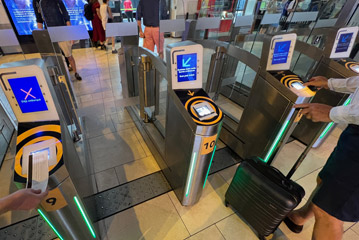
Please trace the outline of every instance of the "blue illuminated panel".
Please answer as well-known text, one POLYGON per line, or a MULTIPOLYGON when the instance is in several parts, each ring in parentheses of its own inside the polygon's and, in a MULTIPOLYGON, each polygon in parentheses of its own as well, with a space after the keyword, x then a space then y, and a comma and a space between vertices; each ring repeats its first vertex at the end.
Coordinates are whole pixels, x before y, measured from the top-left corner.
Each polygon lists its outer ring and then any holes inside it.
POLYGON ((282 41, 280 42, 276 42, 275 44, 273 56, 272 63, 272 65, 286 63, 288 58, 291 41, 282 41))
POLYGON ((348 50, 353 34, 354 33, 349 33, 345 34, 341 34, 339 38, 338 44, 335 51, 336 53, 345 52, 348 50))
MULTIPOLYGON (((37 29, 37 25, 36 18, 33 6, 33 0, 3 0, 8 10, 15 27, 19 35, 31 35, 33 30, 37 29)), ((88 2, 85 0, 64 0, 63 2, 67 10, 70 17, 71 25, 86 25, 87 30, 92 30, 92 23, 85 18, 84 13, 84 6, 88 2)))
POLYGON ((197 56, 196 52, 191 54, 177 55, 177 78, 178 82, 194 81, 197 80, 197 56))
POLYGON ((47 111, 48 109, 44 98, 36 77, 32 76, 33 77, 28 77, 8 79, 9 83, 17 101, 22 113, 29 113, 43 111, 47 111))

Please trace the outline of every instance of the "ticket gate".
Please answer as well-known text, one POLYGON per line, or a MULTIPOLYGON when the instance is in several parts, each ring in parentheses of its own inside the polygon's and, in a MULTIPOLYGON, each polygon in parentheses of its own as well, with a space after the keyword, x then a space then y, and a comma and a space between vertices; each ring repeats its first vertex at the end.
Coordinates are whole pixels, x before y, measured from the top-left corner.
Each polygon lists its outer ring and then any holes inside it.
MULTIPOLYGON (((358 27, 350 27, 348 28, 342 28, 335 32, 333 36, 328 37, 329 41, 324 50, 324 55, 317 66, 314 70, 312 76, 324 76, 328 78, 346 78, 359 75, 359 63, 349 58, 348 58, 354 45, 356 37, 358 33, 358 27)), ((310 143, 316 136, 318 131, 326 124, 324 130, 312 147, 319 147, 321 144, 335 127, 336 124, 332 122, 328 124, 324 123, 315 123, 303 117, 298 124, 298 126, 293 133, 293 137, 305 144, 310 143)), ((340 93, 324 89, 320 89, 311 102, 327 104, 333 106, 346 105, 350 103, 350 99, 349 94, 340 93)))
POLYGON ((271 162, 275 159, 276 154, 291 135, 300 117, 300 111, 293 108, 294 104, 304 103, 309 101, 316 94, 307 87, 303 86, 303 81, 295 74, 289 70, 296 40, 296 34, 286 34, 284 35, 266 36, 263 46, 262 56, 269 56, 261 58, 260 67, 255 79, 247 102, 237 129, 234 134, 225 128, 222 131, 221 140, 241 157, 245 159, 254 156, 261 157, 266 162, 271 162))
POLYGON ((14 166, 14 181, 19 188, 25 187, 44 190, 49 188, 49 194, 41 203, 37 210, 55 233, 59 239, 96 239, 96 231, 90 220, 80 197, 92 194, 91 184, 85 169, 79 158, 67 127, 58 101, 44 62, 40 59, 32 59, 24 61, 9 63, 0 66, 0 85, 7 98, 18 121, 18 128, 16 142, 16 150, 14 166))
POLYGON ((182 205, 192 205, 199 201, 203 189, 204 189, 216 148, 216 144, 222 125, 223 113, 209 97, 202 88, 202 75, 203 47, 190 41, 171 44, 167 46, 166 51, 168 76, 171 75, 171 88, 168 89, 165 144, 165 167, 162 169, 165 175, 182 205))

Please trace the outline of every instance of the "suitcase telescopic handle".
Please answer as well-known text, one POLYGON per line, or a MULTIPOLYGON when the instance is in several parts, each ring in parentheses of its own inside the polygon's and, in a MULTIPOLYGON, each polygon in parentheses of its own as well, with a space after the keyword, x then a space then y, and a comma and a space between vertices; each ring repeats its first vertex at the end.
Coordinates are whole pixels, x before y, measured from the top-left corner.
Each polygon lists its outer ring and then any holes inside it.
POLYGON ((326 124, 323 124, 323 125, 312 140, 311 141, 306 147, 305 149, 299 157, 285 178, 290 179, 301 164, 307 155, 308 153, 311 149, 313 145, 317 140, 325 128, 326 126, 326 124))

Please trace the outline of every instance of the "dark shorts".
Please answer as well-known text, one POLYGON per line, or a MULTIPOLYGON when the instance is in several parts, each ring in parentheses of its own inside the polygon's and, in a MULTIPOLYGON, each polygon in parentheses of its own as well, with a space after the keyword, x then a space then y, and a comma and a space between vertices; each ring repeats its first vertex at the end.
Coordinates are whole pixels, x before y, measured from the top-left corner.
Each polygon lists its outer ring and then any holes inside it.
POLYGON ((340 137, 336 147, 328 159, 325 165, 319 175, 322 181, 321 185, 312 200, 313 203, 329 214, 340 220, 354 222, 359 221, 359 125, 349 125, 343 132, 340 137))

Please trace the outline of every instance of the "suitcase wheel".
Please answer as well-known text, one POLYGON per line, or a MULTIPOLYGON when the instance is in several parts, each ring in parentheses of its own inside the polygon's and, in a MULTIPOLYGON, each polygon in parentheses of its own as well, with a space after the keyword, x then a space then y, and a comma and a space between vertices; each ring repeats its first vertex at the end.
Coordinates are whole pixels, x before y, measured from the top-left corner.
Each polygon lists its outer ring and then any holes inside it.
POLYGON ((225 202, 224 202, 226 207, 230 206, 229 205, 229 203, 226 199, 225 202))

